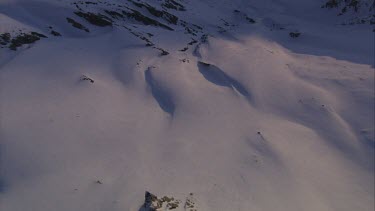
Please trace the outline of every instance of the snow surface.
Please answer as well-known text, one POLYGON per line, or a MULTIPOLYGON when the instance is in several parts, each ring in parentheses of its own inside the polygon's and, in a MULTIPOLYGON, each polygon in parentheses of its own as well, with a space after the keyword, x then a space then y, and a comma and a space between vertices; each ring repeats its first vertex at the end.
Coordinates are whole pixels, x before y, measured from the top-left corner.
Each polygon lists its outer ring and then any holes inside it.
MULTIPOLYGON (((0 32, 36 31, 49 37, 30 45, 25 45, 14 51, 7 48, 0 49, 0 211, 43 210, 64 211, 126 210, 139 211, 143 203, 145 190, 160 196, 169 195, 183 199, 193 192, 198 211, 355 211, 374 211, 374 33, 369 25, 339 25, 342 18, 330 10, 319 8, 325 1, 307 0, 205 0, 179 1, 186 7, 186 11, 168 10, 186 22, 200 25, 203 29, 195 36, 186 33, 182 26, 169 24, 173 31, 126 21, 110 27, 98 27, 75 15, 72 0, 0 0, 0 32), (156 46, 169 52, 168 56, 160 56, 160 50, 149 47, 124 26, 144 35, 151 32, 154 36, 149 38, 156 46), (90 33, 74 28, 66 21, 66 17, 72 17, 90 29, 90 33), (49 34, 48 26, 61 33, 61 38, 49 34), (288 32, 301 31, 301 37, 291 38, 288 32), (257 22, 250 25, 243 17, 244 13, 257 22), (80 80, 83 75, 93 79, 94 83, 80 80), (199 39, 204 34, 208 35, 207 41, 199 39), (193 38, 198 44, 187 45, 193 38), (188 46, 188 51, 178 51, 188 46), (284 30, 276 29, 280 25, 284 30)), ((148 0, 149 4, 161 8, 158 1, 148 0)), ((103 0, 124 5, 127 1, 103 0)), ((95 11, 99 6, 86 9, 95 11)))

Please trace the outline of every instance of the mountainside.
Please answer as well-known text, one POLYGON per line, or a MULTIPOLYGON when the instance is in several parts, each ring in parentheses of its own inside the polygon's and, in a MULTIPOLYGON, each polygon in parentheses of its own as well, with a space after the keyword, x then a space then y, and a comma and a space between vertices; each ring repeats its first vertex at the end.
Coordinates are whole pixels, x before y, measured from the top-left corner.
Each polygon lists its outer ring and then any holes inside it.
POLYGON ((172 210, 195 211, 334 211, 374 211, 374 152, 375 146, 374 99, 374 1, 289 0, 86 0, 0 0, 0 211, 34 210, 73 211, 151 211, 172 210))

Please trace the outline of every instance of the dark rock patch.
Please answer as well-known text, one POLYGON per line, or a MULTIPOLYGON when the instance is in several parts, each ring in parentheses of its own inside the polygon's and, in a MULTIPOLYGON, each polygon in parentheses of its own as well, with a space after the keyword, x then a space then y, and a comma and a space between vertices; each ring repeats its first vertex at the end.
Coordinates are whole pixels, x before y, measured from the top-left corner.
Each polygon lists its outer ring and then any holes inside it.
POLYGON ((19 47, 25 44, 31 44, 39 40, 41 39, 39 38, 48 38, 44 35, 36 32, 32 32, 29 34, 23 33, 17 36, 12 39, 11 39, 9 47, 12 50, 17 50, 17 47, 19 47))
POLYGON ((61 36, 61 34, 59 32, 52 30, 51 33, 53 36, 61 36))
POLYGON ((189 23, 183 20, 180 20, 179 22, 182 27, 184 27, 185 31, 185 34, 190 34, 194 36, 197 36, 198 33, 202 33, 203 27, 202 27, 198 25, 189 23))
POLYGON ((300 32, 291 32, 290 31, 289 36, 293 38, 297 38, 302 34, 300 32))
POLYGON ((114 11, 105 10, 105 12, 113 18, 115 19, 119 19, 124 18, 124 14, 123 16, 121 13, 114 11))
MULTIPOLYGON (((139 211, 158 211, 162 209, 167 211, 174 210, 180 207, 181 201, 176 199, 173 197, 164 196, 161 198, 159 198, 155 195, 147 191, 145 193, 145 197, 143 205, 140 207, 139 211)), ((194 209, 193 203, 189 203, 190 207, 193 207, 194 209)))
POLYGON ((11 37, 10 33, 2 33, 4 34, 0 34, 0 45, 6 45, 10 42, 11 38, 11 37))
POLYGON ((338 12, 337 16, 341 16, 346 14, 347 13, 354 13, 358 14, 354 17, 350 18, 350 20, 345 21, 342 25, 368 24, 373 25, 375 22, 375 13, 374 15, 375 7, 375 1, 365 0, 327 0, 325 4, 320 7, 324 8, 333 9, 338 12))
POLYGON ((75 12, 76 15, 85 19, 90 23, 97 26, 103 27, 108 26, 112 26, 112 21, 107 17, 99 13, 100 14, 97 14, 89 12, 85 13, 80 11, 79 12, 75 12))
POLYGON ((148 12, 152 15, 156 17, 162 18, 168 22, 169 23, 176 25, 178 21, 178 17, 166 11, 159 10, 152 6, 146 3, 134 2, 136 1, 130 0, 133 4, 140 8, 146 8, 148 12))
POLYGON ((80 79, 82 81, 89 81, 90 83, 94 83, 94 80, 85 75, 82 75, 80 79))
POLYGON ((246 14, 238 10, 234 10, 233 12, 238 15, 245 19, 248 23, 253 24, 257 23, 256 22, 253 18, 251 18, 246 14))
POLYGON ((126 16, 144 24, 145 25, 151 25, 159 27, 161 27, 168 30, 172 31, 174 30, 170 27, 146 16, 139 12, 140 11, 135 10, 131 10, 131 12, 123 11, 122 10, 122 14, 126 16))
POLYGON ((188 50, 190 48, 186 47, 180 50, 178 51, 184 52, 188 50))
POLYGON ((68 22, 69 23, 74 27, 84 31, 89 32, 89 29, 84 26, 71 18, 66 18, 68 22))
POLYGON ((169 9, 171 9, 181 11, 186 11, 185 7, 181 4, 174 0, 165 0, 163 4, 162 3, 162 7, 169 9))
POLYGON ((193 39, 192 41, 188 43, 189 46, 193 45, 197 43, 198 43, 198 41, 193 39))

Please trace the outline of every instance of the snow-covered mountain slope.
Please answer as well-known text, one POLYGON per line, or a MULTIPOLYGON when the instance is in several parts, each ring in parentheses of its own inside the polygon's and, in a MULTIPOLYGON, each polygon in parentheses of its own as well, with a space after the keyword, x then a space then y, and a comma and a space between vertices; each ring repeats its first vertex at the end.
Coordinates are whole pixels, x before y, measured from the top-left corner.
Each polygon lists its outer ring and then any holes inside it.
POLYGON ((321 7, 327 1, 305 0, 190 0, 113 0, 87 1, 65 0, 0 0, 0 149, 0 210, 9 211, 31 210, 78 211, 110 210, 115 211, 179 210, 220 211, 317 211, 374 211, 374 33, 371 23, 342 25, 347 19, 346 15, 337 16, 337 11, 321 7))

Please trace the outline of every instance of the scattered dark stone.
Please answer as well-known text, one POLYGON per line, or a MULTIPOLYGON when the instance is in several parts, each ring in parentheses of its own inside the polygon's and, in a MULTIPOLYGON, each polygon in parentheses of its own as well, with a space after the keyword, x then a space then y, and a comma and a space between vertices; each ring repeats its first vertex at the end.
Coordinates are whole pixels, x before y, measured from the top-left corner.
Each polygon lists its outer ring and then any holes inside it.
POLYGON ((330 0, 326 2, 325 5, 322 6, 322 8, 331 8, 338 7, 339 1, 340 0, 330 0))
POLYGON ((97 180, 96 183, 99 184, 104 184, 99 180, 97 180))
POLYGON ((257 22, 252 18, 248 17, 248 15, 238 10, 234 10, 233 12, 240 15, 245 18, 245 21, 246 19, 249 23, 254 24, 257 22))
MULTIPOLYGON (((83 75, 80 80, 83 81, 88 81, 92 83, 94 83, 94 80, 84 75, 83 75)), ((98 181, 100 182, 99 179, 98 181)))
POLYGON ((184 52, 186 51, 190 48, 187 47, 184 48, 179 51, 184 52))
POLYGON ((163 12, 163 18, 170 23, 176 25, 178 21, 179 20, 177 16, 171 14, 164 11, 163 12))
POLYGON ((2 39, 2 42, 7 43, 11 42, 10 41, 11 37, 10 33, 2 33, 4 34, 0 34, 0 38, 2 39))
POLYGON ((193 31, 193 29, 189 27, 185 27, 185 30, 187 34, 190 34, 196 36, 197 35, 195 31, 194 29, 193 31))
MULTIPOLYGON (((123 26, 126 29, 132 34, 137 37, 146 42, 146 46, 154 46, 154 44, 146 37, 141 34, 143 33, 138 33, 127 27, 123 26)), ((146 34, 150 36, 150 33, 146 34)), ((153 36, 152 33, 151 35, 153 36)))
POLYGON ((124 18, 124 14, 123 16, 121 13, 114 11, 105 10, 105 12, 113 18, 116 19, 124 18))
POLYGON ((52 35, 56 36, 60 36, 62 35, 58 32, 53 30, 51 32, 52 35))
POLYGON ((97 26, 103 27, 108 26, 112 26, 112 21, 107 17, 101 14, 96 14, 89 12, 85 13, 80 11, 78 12, 74 12, 76 15, 85 19, 90 23, 97 26))
MULTIPOLYGON (((329 0, 321 7, 324 8, 338 8, 339 6, 342 7, 341 11, 341 15, 342 14, 346 12, 348 8, 352 8, 355 12, 358 12, 360 6, 359 1, 360 0, 329 0)), ((372 3, 372 6, 367 4, 365 5, 367 6, 375 8, 374 3, 372 3)))
POLYGON ((162 202, 168 202, 168 203, 172 201, 174 199, 166 196, 163 196, 161 199, 162 202))
POLYGON ((229 24, 226 20, 222 19, 220 19, 224 24, 226 26, 231 26, 231 24, 229 24))
POLYGON ((134 10, 131 10, 131 12, 122 11, 123 14, 129 18, 135 19, 137 21, 142 23, 146 25, 151 25, 164 28, 168 30, 172 31, 174 30, 170 27, 157 21, 146 16, 145 16, 138 11, 134 10))
POLYGON ((159 55, 164 56, 169 55, 169 52, 165 51, 164 49, 158 48, 157 49, 161 51, 161 54, 159 55))
POLYGON ((31 35, 37 36, 42 38, 46 38, 48 37, 44 35, 36 32, 31 32, 31 35))
POLYGON ((187 210, 191 210, 190 211, 194 210, 195 204, 192 197, 194 196, 192 195, 194 194, 190 193, 185 202, 184 208, 187 210))
POLYGON ((167 207, 171 210, 175 209, 179 207, 179 204, 176 202, 172 203, 168 203, 167 207))
POLYGON ((189 45, 193 45, 199 42, 196 40, 192 40, 192 41, 187 44, 189 45))
POLYGON ((159 10, 152 6, 146 3, 142 3, 136 2, 132 0, 128 0, 130 1, 135 5, 138 7, 142 8, 146 8, 149 13, 156 17, 162 18, 168 22, 176 25, 178 21, 178 17, 167 12, 168 11, 163 11, 159 10))
POLYGON ((218 30, 219 28, 218 32, 223 33, 227 32, 227 30, 222 27, 218 26, 218 30))
POLYGON ((181 4, 177 2, 174 0, 165 0, 165 2, 161 5, 165 8, 181 11, 186 11, 185 7, 181 4))
POLYGON ((195 24, 192 24, 194 27, 200 30, 203 30, 203 27, 195 24))
POLYGON ((185 28, 185 32, 186 34, 190 34, 194 36, 197 36, 197 33, 202 32, 203 28, 201 26, 194 24, 192 24, 182 20, 180 20, 180 25, 184 27, 185 28))
POLYGON ((290 37, 294 38, 298 38, 301 34, 300 32, 291 32, 289 33, 290 37))
POLYGON ((208 41, 208 34, 205 34, 201 36, 201 43, 207 43, 208 41))
POLYGON ((248 22, 253 24, 257 22, 253 19, 246 16, 245 18, 248 22))
POLYGON ((89 32, 89 28, 88 30, 86 27, 81 24, 70 18, 66 18, 68 22, 68 23, 72 24, 73 27, 83 30, 87 32, 89 32))
POLYGON ((78 10, 82 11, 82 7, 81 9, 80 7, 77 3, 73 3, 78 10))
POLYGON ((96 2, 92 2, 86 1, 87 2, 83 2, 88 5, 90 4, 95 5, 97 5, 97 3, 96 2))
POLYGON ((367 23, 371 25, 375 21, 375 17, 374 13, 375 9, 375 1, 367 0, 326 0, 325 4, 321 6, 322 8, 335 9, 339 11, 337 15, 341 16, 349 12, 352 12, 357 13, 356 17, 352 18, 349 23, 344 23, 341 25, 346 25, 365 24, 367 23))

